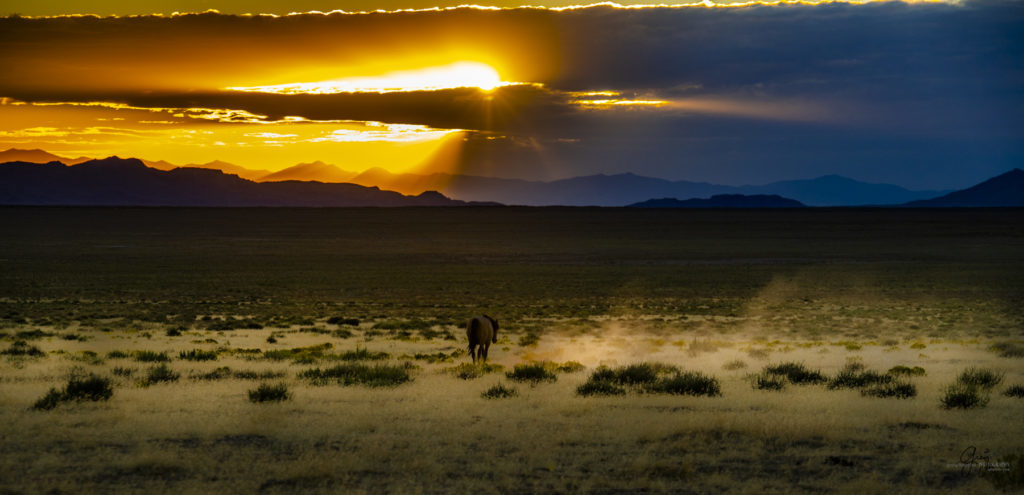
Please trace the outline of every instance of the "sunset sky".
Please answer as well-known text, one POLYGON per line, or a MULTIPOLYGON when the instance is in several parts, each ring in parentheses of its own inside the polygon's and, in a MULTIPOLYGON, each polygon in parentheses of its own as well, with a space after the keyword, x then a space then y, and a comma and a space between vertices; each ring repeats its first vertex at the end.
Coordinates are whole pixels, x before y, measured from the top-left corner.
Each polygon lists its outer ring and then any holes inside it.
POLYGON ((39 2, 2 0, 0 8, 0 94, 0 148, 40 148, 64 156, 129 156, 184 164, 222 160, 253 169, 276 170, 317 159, 357 172, 376 165, 395 172, 447 171, 489 176, 541 179, 619 172, 739 185, 833 174, 924 189, 963 187, 1024 164, 1024 2, 998 0, 928 3, 892 2, 651 7, 610 5, 560 8, 573 2, 543 2, 544 7, 510 8, 520 2, 487 2, 491 6, 359 13, 376 9, 423 9, 445 4, 422 1, 160 1, 39 2))

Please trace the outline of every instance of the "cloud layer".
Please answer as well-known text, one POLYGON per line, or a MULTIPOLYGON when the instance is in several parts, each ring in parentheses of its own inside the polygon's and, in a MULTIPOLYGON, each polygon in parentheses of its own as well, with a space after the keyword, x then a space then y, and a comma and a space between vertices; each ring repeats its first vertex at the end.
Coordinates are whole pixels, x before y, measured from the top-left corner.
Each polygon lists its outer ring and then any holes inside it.
POLYGON ((0 72, 0 96, 37 102, 102 101, 153 109, 231 109, 275 120, 291 117, 320 121, 357 120, 479 131, 481 138, 468 140, 466 169, 516 176, 541 172, 522 169, 523 161, 542 159, 567 175, 628 170, 669 177, 743 183, 835 173, 925 187, 950 187, 1002 171, 1024 157, 1024 3, 982 0, 957 3, 781 4, 726 8, 693 7, 626 9, 603 6, 569 10, 525 9, 257 17, 208 14, 169 17, 0 19, 0 65, 18 70, 0 72), (469 88, 382 94, 286 95, 234 92, 223 88, 371 76, 390 71, 448 64, 464 60, 487 63, 506 80, 536 83, 485 91, 469 88), (662 101, 657 105, 585 105, 585 99, 662 101), (580 94, 599 91, 616 96, 582 98, 580 94))

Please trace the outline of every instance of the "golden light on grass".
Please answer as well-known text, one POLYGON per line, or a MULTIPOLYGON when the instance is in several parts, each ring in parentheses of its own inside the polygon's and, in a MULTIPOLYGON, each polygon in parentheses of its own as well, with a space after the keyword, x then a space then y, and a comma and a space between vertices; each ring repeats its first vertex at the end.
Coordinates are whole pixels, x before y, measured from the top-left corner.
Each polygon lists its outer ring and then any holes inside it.
POLYGON ((365 92, 380 93, 439 90, 470 87, 489 91, 502 86, 517 84, 503 81, 495 68, 479 62, 462 61, 445 65, 428 67, 412 70, 393 71, 379 76, 353 77, 316 82, 279 84, 266 86, 230 87, 225 89, 237 91, 284 94, 331 94, 365 92))

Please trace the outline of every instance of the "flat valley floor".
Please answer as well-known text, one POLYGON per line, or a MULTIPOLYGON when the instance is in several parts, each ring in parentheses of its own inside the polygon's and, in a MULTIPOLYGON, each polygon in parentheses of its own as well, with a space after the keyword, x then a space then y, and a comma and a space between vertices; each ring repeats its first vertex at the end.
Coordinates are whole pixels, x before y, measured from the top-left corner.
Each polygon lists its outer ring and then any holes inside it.
POLYGON ((794 211, 498 208, 364 209, 0 208, 0 493, 550 493, 879 493, 1020 492, 1024 483, 1024 385, 1024 210, 804 209, 794 211), (658 371, 659 379, 690 371, 715 380, 719 393, 710 396, 625 384, 620 395, 580 394, 600 376, 639 368, 658 371), (467 364, 465 320, 483 312, 500 321, 499 337, 486 368, 467 364), (71 396, 69 382, 91 376, 108 381, 112 394, 107 400, 65 400, 48 409, 34 407, 52 389, 71 396), (843 380, 850 375, 901 384, 914 392, 901 398, 871 392, 880 388, 843 380), (957 384, 981 401, 974 408, 943 407, 957 384), (249 395, 263 384, 287 389, 285 401, 252 402, 249 395), (546 371, 544 380, 520 381, 528 369, 546 371), (511 397, 483 397, 495 386, 515 392, 511 397), (968 385, 965 375, 989 379, 968 385))

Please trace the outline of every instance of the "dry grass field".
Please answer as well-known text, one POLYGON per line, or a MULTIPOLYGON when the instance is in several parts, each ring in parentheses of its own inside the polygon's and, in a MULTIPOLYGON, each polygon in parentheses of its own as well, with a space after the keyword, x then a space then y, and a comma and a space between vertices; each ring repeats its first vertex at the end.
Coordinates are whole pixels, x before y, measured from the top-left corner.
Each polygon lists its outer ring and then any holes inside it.
POLYGON ((1024 211, 819 210, 803 212, 682 212, 578 209, 300 210, 2 209, 0 256, 0 493, 338 493, 572 492, 591 493, 1015 492, 1024 488, 1024 401, 1017 387, 1024 385, 1024 211), (502 323, 487 369, 467 364, 463 320, 484 311, 502 323), (713 380, 714 392, 693 388, 686 371, 713 380), (960 381, 962 396, 950 398, 949 387, 960 381))

